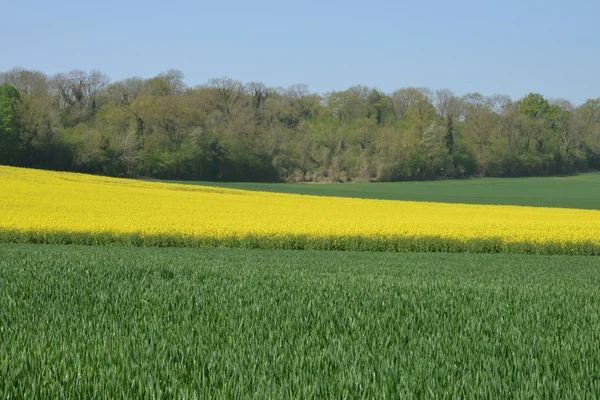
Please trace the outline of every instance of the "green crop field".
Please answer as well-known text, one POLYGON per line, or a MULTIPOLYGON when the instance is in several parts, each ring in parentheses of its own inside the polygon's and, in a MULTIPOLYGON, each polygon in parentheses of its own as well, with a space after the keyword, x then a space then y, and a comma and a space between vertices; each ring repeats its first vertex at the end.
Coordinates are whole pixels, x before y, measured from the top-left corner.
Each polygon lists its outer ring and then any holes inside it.
POLYGON ((175 249, 1 244, 0 249, 0 398, 225 398, 392 397, 417 398, 594 398, 600 391, 600 276, 596 257, 463 254, 411 254, 222 249, 175 249))
POLYGON ((566 177, 512 178, 476 178, 461 180, 414 182, 326 184, 288 183, 236 183, 190 182, 178 181, 182 183, 199 184, 241 189, 329 196, 352 197, 397 200, 425 201, 476 204, 491 204, 600 209, 600 173, 589 173, 566 177))

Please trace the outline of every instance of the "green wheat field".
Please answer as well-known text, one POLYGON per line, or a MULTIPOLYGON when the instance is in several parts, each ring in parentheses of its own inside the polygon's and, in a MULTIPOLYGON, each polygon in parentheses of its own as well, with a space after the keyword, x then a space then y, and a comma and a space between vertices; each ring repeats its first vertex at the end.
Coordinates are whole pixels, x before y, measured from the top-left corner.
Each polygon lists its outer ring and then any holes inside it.
POLYGON ((420 253, 409 254, 225 249, 136 248, 3 244, 0 249, 0 398, 297 398, 320 397, 351 398, 446 398, 592 398, 600 392, 600 276, 596 257, 420 253))

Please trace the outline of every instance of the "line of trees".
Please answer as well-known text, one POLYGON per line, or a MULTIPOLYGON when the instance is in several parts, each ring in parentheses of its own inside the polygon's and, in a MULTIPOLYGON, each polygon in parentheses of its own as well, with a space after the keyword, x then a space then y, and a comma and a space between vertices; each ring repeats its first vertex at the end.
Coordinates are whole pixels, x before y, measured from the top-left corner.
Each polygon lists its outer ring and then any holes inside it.
POLYGON ((322 96, 309 90, 307 85, 297 84, 285 89, 269 87, 261 82, 244 83, 228 78, 209 79, 206 84, 190 87, 185 84, 183 72, 171 70, 149 79, 133 78, 111 83, 106 75, 97 71, 75 71, 50 77, 40 72, 15 68, 0 74, 0 164, 85 172, 118 176, 195 180, 277 181, 388 181, 485 176, 521 176, 563 174, 600 168, 600 97, 576 106, 565 100, 550 100, 534 92, 516 101, 505 95, 484 96, 473 92, 459 97, 448 89, 401 88, 389 94, 367 86, 354 86, 342 91, 331 91, 322 96))

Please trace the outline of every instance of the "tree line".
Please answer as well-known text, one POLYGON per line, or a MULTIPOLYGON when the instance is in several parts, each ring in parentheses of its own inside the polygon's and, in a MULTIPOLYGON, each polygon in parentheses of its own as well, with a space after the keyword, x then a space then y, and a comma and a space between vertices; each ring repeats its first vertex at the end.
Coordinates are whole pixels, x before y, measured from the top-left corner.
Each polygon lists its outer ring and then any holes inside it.
POLYGON ((590 99, 577 106, 566 100, 544 98, 542 94, 531 93, 516 101, 505 95, 485 96, 477 92, 458 96, 448 89, 402 88, 389 93, 370 87, 360 85, 322 95, 310 91, 306 84, 297 84, 287 88, 272 88, 261 82, 244 83, 230 78, 214 78, 199 86, 186 86, 182 71, 170 70, 149 79, 131 78, 115 82, 99 71, 73 71, 50 76, 38 71, 15 68, 0 74, 0 164, 83 172, 116 176, 192 180, 334 182, 415 180, 477 176, 523 176, 565 174, 600 169, 600 98, 590 99))

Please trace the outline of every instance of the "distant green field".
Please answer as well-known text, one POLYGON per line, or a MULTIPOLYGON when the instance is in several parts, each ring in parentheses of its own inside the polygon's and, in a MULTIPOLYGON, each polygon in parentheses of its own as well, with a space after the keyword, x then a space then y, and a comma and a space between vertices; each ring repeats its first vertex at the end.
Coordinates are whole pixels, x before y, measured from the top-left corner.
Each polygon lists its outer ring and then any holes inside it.
POLYGON ((0 249, 0 398, 359 398, 452 398, 593 398, 600 393, 600 272, 596 257, 459 254, 380 254, 224 249, 135 248, 1 244, 0 249))
POLYGON ((431 181, 421 182, 368 183, 324 184, 258 183, 177 182, 182 183, 198 184, 242 189, 313 195, 367 198, 476 204, 493 204, 596 209, 600 209, 600 172, 568 177, 502 178, 474 178, 462 180, 431 181))

